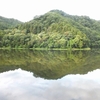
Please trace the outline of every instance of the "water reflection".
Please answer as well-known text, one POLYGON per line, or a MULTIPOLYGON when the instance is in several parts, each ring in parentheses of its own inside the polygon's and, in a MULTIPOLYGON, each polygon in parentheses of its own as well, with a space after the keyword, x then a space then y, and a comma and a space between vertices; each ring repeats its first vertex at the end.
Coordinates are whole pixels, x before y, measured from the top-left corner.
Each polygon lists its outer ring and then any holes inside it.
POLYGON ((33 76, 33 73, 25 71, 20 69, 15 69, 17 70, 5 72, 0 74, 0 100, 100 100, 100 94, 99 96, 100 90, 100 71, 99 69, 92 71, 94 72, 90 72, 87 74, 83 75, 75 74, 77 75, 71 74, 73 75, 67 75, 64 77, 60 79, 56 80, 48 80, 41 78, 37 78, 33 76))
POLYGON ((13 70, 20 68, 27 71, 33 72, 35 77, 41 77, 47 79, 57 79, 61 78, 66 75, 71 74, 85 74, 96 69, 100 68, 100 52, 98 51, 71 51, 73 52, 67 51, 41 51, 23 50, 19 51, 13 50, 10 51, 6 50, 0 50, 0 71, 1 73, 6 71, 13 70))

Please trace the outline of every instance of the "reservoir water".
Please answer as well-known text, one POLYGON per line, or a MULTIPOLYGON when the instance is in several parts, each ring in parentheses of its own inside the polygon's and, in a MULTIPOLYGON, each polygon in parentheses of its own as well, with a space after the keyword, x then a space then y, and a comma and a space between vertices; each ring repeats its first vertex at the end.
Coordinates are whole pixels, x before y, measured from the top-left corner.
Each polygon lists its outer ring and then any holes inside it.
POLYGON ((100 100, 100 94, 99 96, 100 90, 100 51, 98 50, 84 51, 43 51, 23 50, 0 50, 0 100, 100 100))

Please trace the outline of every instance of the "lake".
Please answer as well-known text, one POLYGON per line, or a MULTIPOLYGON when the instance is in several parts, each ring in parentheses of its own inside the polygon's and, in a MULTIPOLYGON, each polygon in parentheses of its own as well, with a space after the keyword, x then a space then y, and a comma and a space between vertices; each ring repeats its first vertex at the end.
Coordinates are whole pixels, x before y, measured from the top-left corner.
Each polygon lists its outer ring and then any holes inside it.
POLYGON ((0 100, 100 100, 100 50, 80 51, 50 51, 46 51, 22 50, 0 50, 0 100))

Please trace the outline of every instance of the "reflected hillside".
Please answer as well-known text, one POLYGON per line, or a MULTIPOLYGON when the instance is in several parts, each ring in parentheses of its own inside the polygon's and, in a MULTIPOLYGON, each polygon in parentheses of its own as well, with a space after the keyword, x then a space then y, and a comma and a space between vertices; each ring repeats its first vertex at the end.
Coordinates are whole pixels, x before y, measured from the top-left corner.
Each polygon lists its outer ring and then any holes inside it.
POLYGON ((12 51, 6 50, 0 50, 0 72, 3 72, 20 68, 27 71, 33 72, 33 75, 36 77, 41 77, 47 79, 57 79, 62 77, 68 74, 85 74, 90 71, 92 71, 98 68, 100 68, 100 58, 99 51, 96 52, 92 51, 59 51, 42 51, 24 50, 19 50, 21 51, 15 50, 10 50, 12 51))

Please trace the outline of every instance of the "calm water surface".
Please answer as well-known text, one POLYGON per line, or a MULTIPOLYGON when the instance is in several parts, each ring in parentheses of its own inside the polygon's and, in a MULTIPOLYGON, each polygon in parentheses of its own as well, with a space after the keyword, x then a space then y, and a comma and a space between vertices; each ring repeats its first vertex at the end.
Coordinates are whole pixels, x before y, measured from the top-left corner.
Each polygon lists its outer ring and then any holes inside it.
POLYGON ((7 51, 1 50, 0 53, 0 100, 100 100, 100 56, 99 51, 75 51, 71 52, 65 51, 7 51))

